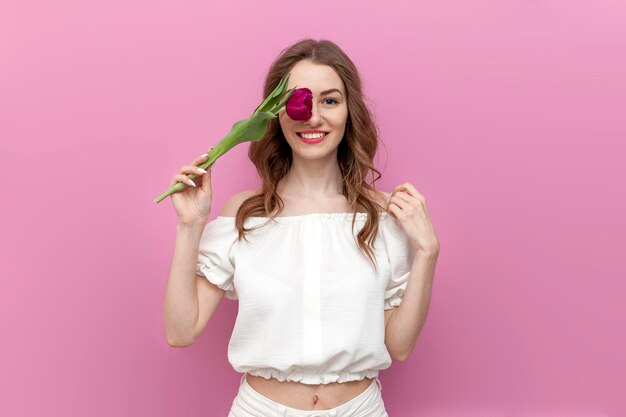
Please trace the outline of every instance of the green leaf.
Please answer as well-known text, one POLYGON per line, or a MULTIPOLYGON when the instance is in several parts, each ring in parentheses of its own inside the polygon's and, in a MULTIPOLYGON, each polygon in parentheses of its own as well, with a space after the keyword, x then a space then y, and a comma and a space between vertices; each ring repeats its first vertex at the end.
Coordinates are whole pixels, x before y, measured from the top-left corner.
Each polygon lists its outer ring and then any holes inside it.
POLYGON ((275 114, 284 106, 297 87, 293 87, 295 88, 290 89, 280 102, 273 108, 269 111, 275 114))
POLYGON ((260 105, 254 110, 253 114, 257 112, 263 112, 273 108, 278 100, 283 94, 289 78, 290 77, 290 73, 283 77, 283 78, 279 84, 276 87, 260 105))
POLYGON ((247 141, 257 141, 261 139, 267 130, 269 120, 276 117, 272 112, 257 112, 249 119, 245 123, 241 128, 238 136, 234 140, 235 143, 241 143, 247 141))
POLYGON ((290 72, 289 74, 286 74, 278 85, 277 88, 274 89, 270 95, 271 98, 275 98, 280 97, 283 93, 288 83, 288 80, 290 76, 290 72))
POLYGON ((231 132, 233 131, 239 126, 247 121, 249 119, 243 119, 236 122, 232 125, 231 132))

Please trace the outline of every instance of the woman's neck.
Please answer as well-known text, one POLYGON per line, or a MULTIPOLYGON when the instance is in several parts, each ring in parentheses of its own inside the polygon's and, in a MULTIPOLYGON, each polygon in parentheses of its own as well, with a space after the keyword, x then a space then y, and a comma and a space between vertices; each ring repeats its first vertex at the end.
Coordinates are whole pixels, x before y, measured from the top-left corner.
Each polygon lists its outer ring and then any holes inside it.
POLYGON ((293 198, 302 199, 322 200, 335 198, 341 194, 341 190, 342 178, 339 166, 336 161, 332 164, 324 164, 313 161, 309 164, 294 164, 284 178, 281 179, 278 185, 278 192, 281 197, 289 195, 293 198))

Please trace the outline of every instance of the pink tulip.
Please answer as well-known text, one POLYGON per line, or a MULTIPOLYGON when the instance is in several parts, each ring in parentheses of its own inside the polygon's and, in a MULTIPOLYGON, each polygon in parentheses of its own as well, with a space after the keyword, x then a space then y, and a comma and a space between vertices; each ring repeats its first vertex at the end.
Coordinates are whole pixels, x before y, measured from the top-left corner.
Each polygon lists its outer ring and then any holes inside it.
POLYGON ((306 88, 298 88, 293 91, 286 104, 286 111, 289 117, 295 120, 307 120, 311 118, 312 114, 312 103, 313 95, 310 89, 306 88))

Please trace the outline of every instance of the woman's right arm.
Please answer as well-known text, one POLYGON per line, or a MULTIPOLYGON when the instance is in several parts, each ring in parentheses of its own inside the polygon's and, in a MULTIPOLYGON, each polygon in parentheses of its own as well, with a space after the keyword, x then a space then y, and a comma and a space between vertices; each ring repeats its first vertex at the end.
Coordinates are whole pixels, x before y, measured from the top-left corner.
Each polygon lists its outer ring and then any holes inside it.
POLYGON ((177 227, 175 248, 166 291, 164 320, 166 337, 169 345, 176 347, 184 347, 193 343, 198 335, 206 325, 222 299, 225 291, 212 284, 204 277, 196 275, 196 268, 198 257, 199 244, 206 223, 200 223, 187 225, 178 223, 177 227), (204 323, 201 330, 200 323, 204 323))
MULTIPOLYGON (((211 190, 210 186, 211 170, 205 175, 197 174, 196 183, 200 178, 203 185, 197 185, 196 189, 189 187, 182 191, 172 194, 172 198, 179 217, 174 253, 167 286, 165 300, 164 322, 167 341, 170 346, 183 347, 191 345, 202 332, 219 305, 226 291, 219 288, 204 277, 196 274, 200 241, 210 212, 211 190)), ((228 199, 221 212, 220 216, 235 216, 241 203, 256 191, 242 191, 228 199)), ((181 168, 181 172, 194 172, 194 166, 204 160, 198 158, 190 166, 181 168)), ((177 175, 174 181, 184 181, 184 178, 177 175)))

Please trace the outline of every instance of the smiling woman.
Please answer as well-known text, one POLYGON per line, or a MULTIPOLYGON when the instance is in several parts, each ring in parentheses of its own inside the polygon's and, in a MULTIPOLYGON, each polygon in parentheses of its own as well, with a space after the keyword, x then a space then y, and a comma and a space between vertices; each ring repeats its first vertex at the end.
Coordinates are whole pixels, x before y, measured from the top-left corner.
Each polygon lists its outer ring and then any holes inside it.
MULTIPOLYGON (((309 112, 294 114, 284 108, 270 121, 262 139, 250 143, 248 155, 260 176, 261 188, 236 193, 229 199, 217 218, 201 226, 180 227, 170 281, 182 281, 176 270, 190 271, 189 259, 196 258, 197 298, 181 300, 184 291, 172 284, 171 299, 178 297, 182 306, 170 301, 172 312, 188 311, 186 318, 170 318, 172 339, 180 346, 193 343, 206 326, 223 296, 239 302, 238 315, 229 345, 228 358, 235 371, 243 373, 238 393, 232 404, 229 417, 249 417, 262 415, 335 416, 387 417, 378 374, 396 360, 405 360, 412 342, 410 333, 414 305, 400 309, 416 257, 415 247, 391 211, 401 214, 407 196, 388 194, 373 187, 380 176, 373 163, 379 143, 378 130, 364 101, 359 73, 347 55, 333 41, 305 39, 284 50, 270 66, 262 96, 267 97, 288 73, 287 90, 293 89, 294 103, 309 112)), ((203 195, 202 204, 209 205, 210 196, 203 195)), ((197 205, 188 202, 189 212, 197 205)), ((204 180, 210 182, 210 170, 204 180)))

